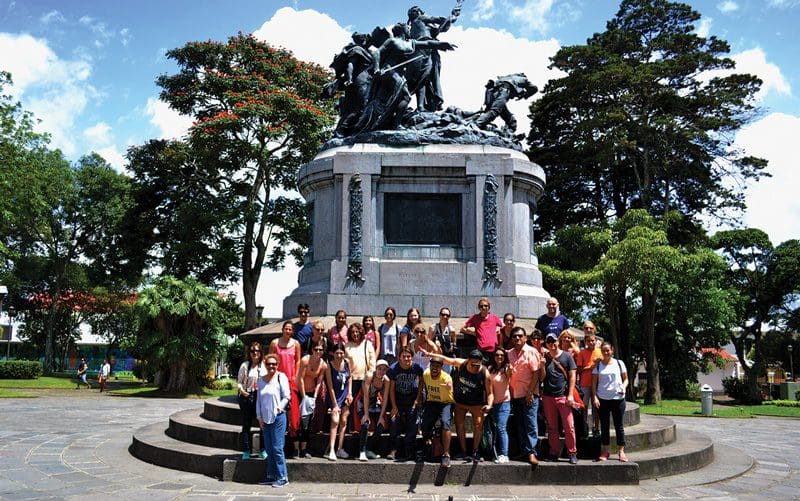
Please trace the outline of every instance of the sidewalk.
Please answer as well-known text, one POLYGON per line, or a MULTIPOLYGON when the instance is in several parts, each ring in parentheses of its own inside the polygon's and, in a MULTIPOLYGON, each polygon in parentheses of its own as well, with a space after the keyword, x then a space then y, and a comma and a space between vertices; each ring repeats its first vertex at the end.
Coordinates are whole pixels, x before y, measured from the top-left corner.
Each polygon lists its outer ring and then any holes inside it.
POLYGON ((675 418, 679 430, 694 430, 715 437, 717 461, 708 468, 689 474, 644 481, 638 486, 549 486, 447 485, 440 487, 420 484, 410 491, 409 486, 376 484, 291 484, 279 490, 267 486, 226 483, 205 476, 160 468, 137 460, 128 453, 132 432, 143 425, 161 421, 166 426, 169 415, 180 410, 203 407, 202 400, 122 398, 100 394, 96 391, 48 391, 33 399, 0 399, 0 499, 124 499, 153 501, 179 499, 238 499, 270 496, 285 499, 356 499, 379 498, 418 499, 517 499, 684 499, 703 498, 726 499, 797 499, 800 490, 800 420, 768 418, 742 420, 690 418, 675 418), (740 476, 717 481, 747 469, 749 456, 757 459, 752 468, 740 476))

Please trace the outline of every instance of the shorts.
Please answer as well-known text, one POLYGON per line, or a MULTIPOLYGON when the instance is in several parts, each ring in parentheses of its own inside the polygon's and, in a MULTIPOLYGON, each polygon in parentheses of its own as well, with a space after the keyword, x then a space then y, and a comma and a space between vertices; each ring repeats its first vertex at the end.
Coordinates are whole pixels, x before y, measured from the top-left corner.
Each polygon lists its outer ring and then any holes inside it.
POLYGON ((443 429, 450 429, 451 425, 452 408, 452 404, 435 402, 426 402, 423 408, 422 418, 422 422, 421 426, 423 434, 428 433, 432 430, 437 420, 441 420, 443 429))

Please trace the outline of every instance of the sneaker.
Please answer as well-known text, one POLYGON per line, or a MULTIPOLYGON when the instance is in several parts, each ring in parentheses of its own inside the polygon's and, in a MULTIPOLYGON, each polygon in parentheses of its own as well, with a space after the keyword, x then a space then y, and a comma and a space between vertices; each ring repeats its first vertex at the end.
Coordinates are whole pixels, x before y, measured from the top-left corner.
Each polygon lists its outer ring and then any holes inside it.
POLYGON ((359 461, 368 461, 368 458, 365 452, 361 452, 358 458, 359 461))
POLYGON ((303 450, 301 454, 303 458, 307 459, 311 459, 312 457, 311 453, 307 450, 303 450))
POLYGON ((483 459, 478 451, 475 451, 471 457, 472 462, 478 463, 483 462, 483 459))
POLYGON ((499 455, 494 461, 494 463, 499 464, 504 464, 509 462, 509 458, 507 456, 503 455, 499 455))
POLYGON ((396 451, 392 450, 387 454, 386 459, 392 461, 390 460, 394 460, 396 455, 396 451))
POLYGON ((366 453, 365 453, 368 460, 380 459, 381 455, 377 454, 370 450, 367 450, 366 453))
POLYGON ((336 454, 337 457, 343 459, 348 459, 351 457, 350 456, 344 449, 340 449, 336 454))
POLYGON ((577 464, 578 463, 578 459, 577 454, 570 454, 569 457, 569 463, 573 465, 577 464))
POLYGON ((288 479, 280 479, 271 484, 273 488, 279 488, 289 484, 289 483, 288 479))
POLYGON ((260 452, 260 457, 265 460, 267 459, 268 455, 266 451, 262 449, 260 452))
POLYGON ((605 461, 609 459, 610 454, 606 452, 604 453, 603 453, 599 456, 598 461, 605 461))
POLYGON ((445 468, 449 468, 451 464, 451 457, 448 455, 443 455, 441 459, 441 467, 445 468))
POLYGON ((251 456, 250 452, 243 452, 242 455, 242 460, 249 460, 251 456))
POLYGON ((461 461, 466 460, 468 459, 466 455, 463 453, 458 453, 453 456, 453 459, 457 461, 461 461))
POLYGON ((272 478, 269 478, 269 477, 264 480, 259 482, 259 485, 271 485, 276 481, 272 478))
POLYGON ((619 460, 622 462, 627 462, 628 460, 628 459, 624 451, 620 451, 619 454, 619 460))
POLYGON ((594 428, 592 431, 592 435, 595 437, 599 437, 601 434, 599 429, 598 428, 594 428))
POLYGON ((324 456, 330 461, 337 461, 337 457, 335 453, 332 450, 328 455, 324 456))
POLYGON ((424 454, 421 452, 417 452, 415 456, 415 461, 417 464, 421 464, 425 462, 424 454))

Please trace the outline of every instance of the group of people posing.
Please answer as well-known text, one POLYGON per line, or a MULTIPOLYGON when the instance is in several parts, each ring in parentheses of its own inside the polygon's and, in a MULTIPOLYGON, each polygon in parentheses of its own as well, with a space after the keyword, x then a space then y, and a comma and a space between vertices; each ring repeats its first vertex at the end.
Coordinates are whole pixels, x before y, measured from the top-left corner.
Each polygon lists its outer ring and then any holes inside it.
POLYGON ((359 436, 358 461, 380 458, 376 441, 388 430, 392 441, 386 460, 426 460, 417 438, 420 431, 425 445, 437 444, 442 467, 449 467, 452 460, 482 461, 487 455, 497 463, 509 462, 509 429, 513 430, 520 460, 538 465, 538 411, 542 406, 547 425, 549 450, 544 460, 558 460, 561 453, 560 434, 562 430, 570 464, 577 464, 577 438, 573 408, 594 408, 594 429, 600 431, 602 448, 598 460, 609 459, 610 419, 614 421, 620 461, 625 461, 623 419, 628 378, 624 363, 613 358, 613 348, 608 342, 597 348, 593 323, 584 322, 584 349, 580 349, 555 298, 548 298, 547 309, 530 336, 510 312, 501 319, 492 313, 488 298, 481 298, 475 313, 459 329, 450 325, 450 309, 440 309, 438 322, 425 326, 416 307, 409 309, 403 326, 397 322, 395 308, 388 307, 379 326, 370 315, 348 325, 347 312, 337 311, 334 325, 327 330, 321 321, 309 321, 310 309, 305 303, 298 306, 298 322, 283 322, 281 336, 271 342, 265 354, 259 341, 251 343, 238 375, 239 404, 242 411, 242 444, 244 460, 251 456, 250 427, 254 416, 263 430, 261 454, 267 461, 267 481, 278 488, 288 482, 284 454, 286 430, 293 444, 291 457, 312 457, 308 450, 310 434, 329 418, 330 439, 324 457, 331 461, 352 457, 343 447, 348 429, 359 436), (475 337, 477 347, 462 358, 458 356, 458 334, 475 337), (492 432, 486 450, 480 450, 485 420, 490 419, 492 432), (459 443, 459 454, 450 454, 452 420, 459 443), (473 440, 468 443, 465 425, 467 413, 472 416, 473 440))

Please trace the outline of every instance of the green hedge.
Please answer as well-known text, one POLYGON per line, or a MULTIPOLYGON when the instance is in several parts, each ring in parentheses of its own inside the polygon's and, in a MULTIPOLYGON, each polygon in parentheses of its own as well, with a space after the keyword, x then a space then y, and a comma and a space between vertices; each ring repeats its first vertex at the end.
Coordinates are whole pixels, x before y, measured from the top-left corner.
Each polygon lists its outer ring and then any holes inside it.
POLYGON ((37 361, 0 361, 0 379, 36 379, 41 376, 43 372, 43 368, 41 363, 37 361))
POLYGON ((775 400, 770 402, 768 402, 776 406, 781 407, 796 407, 800 408, 800 401, 784 400, 775 400))

